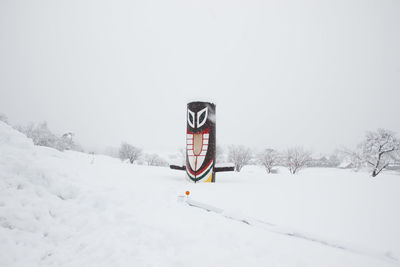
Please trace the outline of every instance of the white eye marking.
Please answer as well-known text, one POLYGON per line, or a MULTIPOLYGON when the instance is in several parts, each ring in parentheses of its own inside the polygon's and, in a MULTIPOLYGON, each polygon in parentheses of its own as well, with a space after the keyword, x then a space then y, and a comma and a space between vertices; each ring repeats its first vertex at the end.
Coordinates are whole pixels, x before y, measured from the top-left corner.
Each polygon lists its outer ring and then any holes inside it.
POLYGON ((189 125, 193 128, 194 128, 194 120, 195 122, 194 116, 194 112, 193 112, 188 109, 188 116, 187 120, 189 125))
POLYGON ((198 128, 204 125, 207 120, 208 113, 208 109, 206 106, 205 108, 198 112, 197 115, 197 126, 198 128))

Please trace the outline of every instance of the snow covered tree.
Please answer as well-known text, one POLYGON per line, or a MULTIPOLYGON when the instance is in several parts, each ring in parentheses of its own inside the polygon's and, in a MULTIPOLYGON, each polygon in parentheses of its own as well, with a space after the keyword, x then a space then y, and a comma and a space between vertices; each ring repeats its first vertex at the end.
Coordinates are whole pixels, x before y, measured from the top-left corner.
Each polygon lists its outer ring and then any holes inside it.
POLYGON ((31 123, 26 126, 17 126, 16 129, 21 132, 25 134, 27 137, 32 139, 35 145, 44 146, 54 148, 61 151, 68 150, 83 151, 82 147, 77 143, 73 139, 74 134, 69 132, 59 137, 52 132, 48 127, 47 122, 41 122, 36 124, 35 123, 31 123))
POLYGON ((72 138, 76 135, 75 134, 71 132, 67 132, 60 137, 58 141, 58 146, 60 149, 61 150, 71 150, 83 152, 83 148, 72 138))
POLYGON ((364 164, 365 162, 364 157, 363 159, 363 154, 360 148, 353 150, 345 148, 340 151, 340 152, 342 159, 342 163, 346 164, 342 167, 347 168, 352 168, 356 171, 360 170, 364 164))
POLYGON ((168 162, 166 161, 158 155, 154 153, 152 154, 146 154, 144 155, 144 159, 147 164, 147 165, 152 166, 168 166, 168 162))
POLYGON ((400 149, 397 150, 392 153, 390 153, 390 157, 393 162, 393 165, 396 165, 400 167, 400 149))
POLYGON ((224 161, 224 150, 220 145, 216 145, 216 162, 220 162, 219 163, 224 161))
POLYGON ((1 113, 0 114, 0 121, 5 122, 3 123, 9 124, 8 118, 5 114, 1 113))
POLYGON ((125 142, 123 142, 120 147, 119 152, 119 156, 121 160, 124 160, 129 159, 129 162, 132 164, 141 157, 142 153, 142 150, 125 142))
POLYGON ((237 172, 240 172, 243 166, 248 165, 250 161, 252 158, 252 153, 251 149, 241 146, 232 145, 229 147, 228 156, 228 160, 233 163, 237 172))
POLYGON ((338 167, 340 164, 341 163, 338 155, 338 152, 337 152, 335 153, 334 153, 330 155, 328 160, 329 162, 329 167, 338 167))
POLYGON ((37 124, 31 123, 26 126, 21 126, 17 127, 18 130, 26 135, 27 137, 32 139, 34 144, 36 145, 50 147, 55 148, 62 151, 63 149, 59 145, 58 139, 56 135, 52 133, 48 127, 47 122, 42 122, 37 124))
POLYGON ((296 174, 297 173, 302 169, 306 167, 307 165, 311 160, 311 152, 307 151, 300 147, 296 147, 288 149, 284 155, 284 161, 286 166, 292 174, 296 174))
POLYGON ((257 160, 260 164, 264 166, 267 172, 267 173, 271 173, 273 167, 277 165, 278 163, 279 157, 279 153, 276 151, 272 149, 265 149, 265 150, 257 155, 257 160))
POLYGON ((394 133, 388 130, 384 129, 379 129, 374 132, 367 132, 366 138, 358 147, 362 153, 362 158, 371 168, 372 174, 371 172, 372 177, 376 177, 380 172, 388 167, 392 163, 396 162, 397 154, 400 149, 400 141, 396 137, 394 133))
POLYGON ((329 155, 323 155, 316 158, 312 158, 310 163, 307 165, 310 167, 321 167, 326 168, 337 167, 339 166, 341 162, 339 158, 338 159, 338 154, 336 151, 335 153, 328 156, 329 155))

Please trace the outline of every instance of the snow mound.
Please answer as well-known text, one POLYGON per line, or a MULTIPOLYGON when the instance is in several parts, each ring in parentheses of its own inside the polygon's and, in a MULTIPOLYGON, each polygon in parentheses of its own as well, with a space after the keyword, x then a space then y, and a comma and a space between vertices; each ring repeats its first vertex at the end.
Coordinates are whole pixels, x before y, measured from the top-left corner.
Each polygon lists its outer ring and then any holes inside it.
POLYGON ((24 262, 39 263, 42 257, 46 257, 46 247, 51 247, 52 238, 59 233, 51 233, 51 226, 55 221, 58 212, 64 205, 64 201, 76 198, 79 192, 78 188, 64 179, 68 175, 63 167, 58 169, 57 165, 65 164, 65 155, 61 152, 48 148, 34 146, 32 141, 25 136, 8 125, 0 121, 0 248, 0 258, 3 266, 16 266, 23 265, 20 261, 24 258, 24 262))
POLYGON ((399 236, 400 214, 397 207, 400 202, 400 182, 398 173, 384 173, 377 179, 371 179, 367 173, 356 173, 346 170, 309 168, 296 175, 291 175, 285 169, 274 175, 267 175, 264 169, 254 166, 247 166, 240 173, 232 172, 218 173, 215 184, 188 184, 184 178, 184 173, 166 168, 125 164, 117 159, 71 151, 62 152, 46 147, 34 146, 31 140, 0 121, 0 267, 30 266, 87 267, 130 266, 364 266, 399 266, 400 250, 399 236), (183 194, 186 190, 190 190, 190 199, 183 194))

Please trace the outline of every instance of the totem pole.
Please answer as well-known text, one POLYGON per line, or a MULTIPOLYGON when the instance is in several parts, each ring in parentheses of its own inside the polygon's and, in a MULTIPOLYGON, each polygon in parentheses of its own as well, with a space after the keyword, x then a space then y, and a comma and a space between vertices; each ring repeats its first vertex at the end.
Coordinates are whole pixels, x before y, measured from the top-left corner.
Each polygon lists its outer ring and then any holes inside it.
POLYGON ((216 153, 216 108, 215 104, 206 102, 190 102, 187 106, 187 123, 186 146, 186 166, 180 166, 170 165, 171 170, 172 169, 186 170, 186 178, 194 183, 201 182, 215 182, 215 173, 223 171, 233 171, 234 167, 223 167, 221 168, 215 167, 216 153))

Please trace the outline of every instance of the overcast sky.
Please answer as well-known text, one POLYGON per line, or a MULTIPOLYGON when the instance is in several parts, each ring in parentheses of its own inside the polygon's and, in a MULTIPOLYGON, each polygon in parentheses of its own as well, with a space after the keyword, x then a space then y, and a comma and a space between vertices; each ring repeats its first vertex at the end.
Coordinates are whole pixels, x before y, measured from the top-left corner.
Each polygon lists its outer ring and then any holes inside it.
POLYGON ((383 127, 400 133, 400 1, 287 1, 149 0, 144 1, 28 0, 0 0, 0 112, 5 113, 13 124, 22 124, 46 120, 53 131, 60 134, 71 130, 86 148, 101 148, 118 145, 124 140, 148 150, 176 150, 185 145, 186 103, 192 100, 209 100, 217 103, 217 143, 222 145, 243 144, 251 147, 284 149, 298 144, 314 151, 328 153, 341 146, 354 146, 362 139, 365 131, 383 127))

